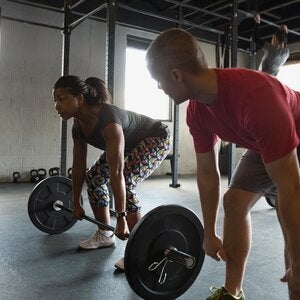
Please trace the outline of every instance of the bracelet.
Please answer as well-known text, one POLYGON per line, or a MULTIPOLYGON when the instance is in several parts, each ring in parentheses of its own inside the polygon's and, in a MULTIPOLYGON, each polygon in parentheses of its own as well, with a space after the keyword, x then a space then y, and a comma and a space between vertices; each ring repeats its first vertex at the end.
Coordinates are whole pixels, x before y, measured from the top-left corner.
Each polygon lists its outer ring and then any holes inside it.
POLYGON ((124 217, 128 216, 127 215, 127 211, 121 212, 119 212, 115 211, 115 217, 118 219, 124 217))

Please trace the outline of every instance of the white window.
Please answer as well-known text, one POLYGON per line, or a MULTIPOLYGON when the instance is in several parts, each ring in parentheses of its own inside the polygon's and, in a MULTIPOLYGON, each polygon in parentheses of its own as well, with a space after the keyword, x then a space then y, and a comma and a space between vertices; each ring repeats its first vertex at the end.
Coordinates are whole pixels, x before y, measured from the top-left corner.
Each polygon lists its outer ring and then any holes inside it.
POLYGON ((289 64, 281 67, 281 68, 277 76, 278 79, 285 84, 291 88, 295 90, 300 91, 300 80, 299 82, 300 74, 300 63, 295 63, 297 64, 289 64))
POLYGON ((126 52, 126 60, 125 83, 125 109, 137 112, 138 113, 146 115, 152 118, 167 121, 171 119, 171 102, 169 98, 163 91, 159 89, 155 80, 153 80, 146 66, 145 58, 146 50, 132 47, 127 47, 126 52))

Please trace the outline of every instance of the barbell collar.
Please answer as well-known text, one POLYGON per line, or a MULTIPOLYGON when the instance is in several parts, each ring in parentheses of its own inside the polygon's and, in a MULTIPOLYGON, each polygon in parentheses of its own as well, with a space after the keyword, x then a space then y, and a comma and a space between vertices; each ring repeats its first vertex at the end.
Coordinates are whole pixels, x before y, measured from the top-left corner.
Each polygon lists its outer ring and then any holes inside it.
POLYGON ((165 257, 170 261, 175 262, 182 265, 188 267, 186 268, 191 269, 195 266, 196 262, 196 258, 188 254, 178 250, 174 247, 170 246, 170 248, 165 250, 164 253, 165 257))

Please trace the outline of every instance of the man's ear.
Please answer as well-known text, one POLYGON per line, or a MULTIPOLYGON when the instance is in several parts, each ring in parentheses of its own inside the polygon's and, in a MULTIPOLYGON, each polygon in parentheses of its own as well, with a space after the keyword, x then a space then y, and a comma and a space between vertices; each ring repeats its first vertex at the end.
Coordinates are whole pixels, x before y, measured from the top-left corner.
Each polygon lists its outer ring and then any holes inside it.
POLYGON ((83 94, 80 93, 77 97, 77 99, 78 99, 80 104, 83 104, 85 101, 83 94))
POLYGON ((180 82, 182 82, 182 72, 178 69, 177 68, 173 68, 172 70, 171 68, 170 75, 171 73, 171 78, 175 81, 179 83, 180 82))

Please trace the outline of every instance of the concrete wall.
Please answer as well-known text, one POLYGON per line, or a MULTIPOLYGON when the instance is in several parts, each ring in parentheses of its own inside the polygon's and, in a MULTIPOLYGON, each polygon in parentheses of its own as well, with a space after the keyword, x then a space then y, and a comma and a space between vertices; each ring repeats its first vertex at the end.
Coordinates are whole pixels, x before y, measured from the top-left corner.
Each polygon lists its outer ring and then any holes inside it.
MULTIPOLYGON (((53 107, 52 94, 53 84, 61 73, 62 33, 58 30, 2 19, 1 24, 0 75, 0 124, 1 132, 0 155, 0 181, 11 181, 13 171, 21 171, 21 180, 26 182, 29 178, 29 171, 34 168, 43 168, 47 169, 60 165, 60 120, 53 107)), ((105 35, 106 27, 103 23, 87 20, 71 32, 70 73, 81 77, 92 76, 105 77, 105 35)), ((127 34, 140 36, 151 39, 156 36, 153 34, 117 26, 116 33, 115 76, 115 103, 121 107, 124 107, 125 59, 126 40, 127 34)), ((63 14, 4 1, 0 1, 3 16, 19 18, 56 26, 63 26, 63 14)), ((196 168, 192 141, 185 123, 185 115, 186 103, 180 106, 179 150, 180 154, 179 169, 180 174, 194 173, 196 168)), ((215 66, 214 45, 202 44, 209 64, 215 66)), ((72 155, 72 142, 70 132, 72 122, 68 121, 68 152, 67 167, 71 167, 72 155)), ((90 146, 88 156, 88 163, 92 162, 101 152, 90 146)), ((163 174, 170 171, 169 161, 163 163, 161 167, 155 174, 163 174)), ((239 65, 247 65, 247 57, 239 54, 239 65)), ((167 123, 172 128, 172 123, 167 123)), ((143 93, 137 89, 137 93, 143 93)))

